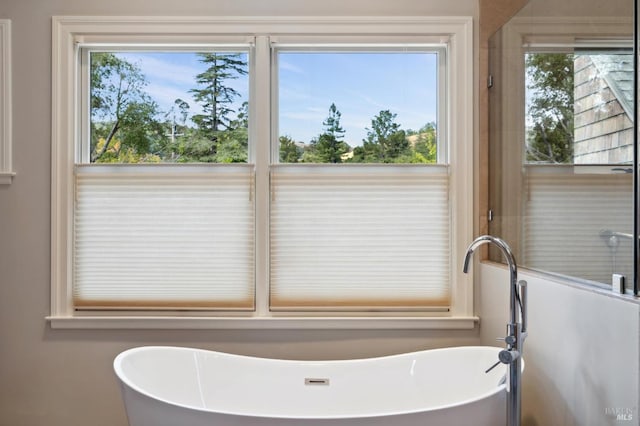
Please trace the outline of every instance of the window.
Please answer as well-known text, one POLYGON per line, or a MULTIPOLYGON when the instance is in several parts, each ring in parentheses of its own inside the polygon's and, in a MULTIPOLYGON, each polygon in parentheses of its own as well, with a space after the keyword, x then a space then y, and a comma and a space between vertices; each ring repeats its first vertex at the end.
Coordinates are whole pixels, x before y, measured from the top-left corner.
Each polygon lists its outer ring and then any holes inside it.
POLYGON ((450 245, 446 138, 439 133, 438 117, 446 124, 439 111, 439 80, 444 80, 446 49, 440 46, 398 45, 388 44, 383 48, 374 43, 345 47, 297 44, 293 42, 273 44, 277 70, 280 164, 272 164, 272 193, 270 223, 270 307, 274 310, 320 309, 445 310, 450 306, 450 245))
POLYGON ((60 54, 52 64, 57 81, 54 93, 54 115, 54 200, 52 325, 90 324, 95 320, 133 318, 132 327, 152 315, 175 320, 186 316, 218 325, 262 322, 300 324, 313 317, 382 317, 420 320, 438 318, 473 326, 471 296, 467 277, 457 267, 470 236, 470 156, 466 144, 471 141, 470 36, 468 19, 446 21, 400 18, 383 23, 367 19, 339 22, 319 21, 302 35, 293 18, 283 21, 246 20, 243 24, 200 19, 172 23, 115 19, 111 32, 96 32, 80 18, 56 18, 54 39, 60 54))
POLYGON ((87 44, 80 45, 82 93, 81 116, 87 115, 78 148, 80 153, 75 168, 75 190, 73 270, 73 303, 77 310, 117 309, 252 309, 254 305, 254 206, 250 196, 252 172, 248 164, 248 43, 243 49, 213 44, 205 51, 174 50, 169 51, 113 46, 115 50, 87 44))
POLYGON ((15 174, 12 169, 12 153, 11 146, 12 142, 11 91, 11 21, 6 19, 0 19, 0 184, 10 184, 15 174))

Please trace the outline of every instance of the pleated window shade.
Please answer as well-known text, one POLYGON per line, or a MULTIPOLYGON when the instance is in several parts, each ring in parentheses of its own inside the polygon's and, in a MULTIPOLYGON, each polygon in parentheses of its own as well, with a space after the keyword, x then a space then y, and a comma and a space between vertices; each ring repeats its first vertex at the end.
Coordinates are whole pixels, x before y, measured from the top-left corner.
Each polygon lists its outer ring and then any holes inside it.
POLYGON ((298 166, 272 168, 272 191, 270 229, 270 304, 272 310, 328 309, 365 310, 425 309, 446 310, 450 303, 449 277, 450 273, 450 240, 447 166, 394 166, 386 165, 357 167, 345 166, 298 166))
POLYGON ((633 174, 610 173, 611 167, 597 167, 608 172, 595 174, 582 171, 580 167, 567 166, 527 167, 525 184, 526 192, 523 222, 523 264, 533 268, 539 268, 598 282, 611 283, 611 273, 619 273, 630 277, 632 273, 632 239, 623 237, 610 241, 611 231, 631 235, 633 210, 633 174))
POLYGON ((155 309, 254 309, 254 203, 251 195, 253 174, 251 165, 225 166, 187 165, 85 165, 76 167, 74 278, 73 299, 76 308, 155 309))

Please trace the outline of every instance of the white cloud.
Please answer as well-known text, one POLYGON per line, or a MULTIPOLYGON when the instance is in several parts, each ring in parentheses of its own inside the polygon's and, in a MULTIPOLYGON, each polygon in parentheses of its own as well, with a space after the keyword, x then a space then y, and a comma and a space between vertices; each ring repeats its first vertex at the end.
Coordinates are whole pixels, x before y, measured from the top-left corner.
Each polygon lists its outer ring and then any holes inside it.
MULTIPOLYGON (((170 82, 176 85, 186 85, 191 87, 195 85, 196 75, 204 71, 204 67, 200 67, 167 61, 146 54, 130 53, 124 54, 126 58, 140 67, 142 71, 149 81, 159 81, 170 82)), ((175 56, 176 60, 181 56, 175 56)), ((178 55, 187 55, 185 54, 175 54, 178 55)))

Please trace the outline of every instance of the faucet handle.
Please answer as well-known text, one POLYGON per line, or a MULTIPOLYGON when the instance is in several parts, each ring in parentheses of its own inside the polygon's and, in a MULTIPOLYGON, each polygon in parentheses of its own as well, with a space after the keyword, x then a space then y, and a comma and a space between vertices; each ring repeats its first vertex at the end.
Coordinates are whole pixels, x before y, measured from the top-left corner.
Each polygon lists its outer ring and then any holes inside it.
MULTIPOLYGON (((515 350, 501 350, 498 355, 499 360, 487 369, 484 373, 488 373, 500 364, 510 364, 516 361, 521 355, 519 351, 515 350)), ((511 337, 510 335, 506 337, 511 337)), ((500 340, 502 339, 497 339, 500 340)))
POLYGON ((488 373, 500 364, 501 364, 502 361, 498 360, 500 361, 498 361, 491 366, 486 370, 485 369, 485 374, 488 373))
POLYGON ((511 364, 520 357, 520 352, 513 350, 501 350, 498 355, 499 360, 487 369, 484 373, 488 373, 500 364, 511 364))
POLYGON ((516 343, 516 339, 515 336, 509 335, 505 337, 500 337, 496 338, 496 341, 504 342, 509 345, 513 345, 516 343))
POLYGON ((520 356, 520 352, 516 350, 503 350, 499 352, 499 362, 506 364, 510 364, 516 361, 520 356))

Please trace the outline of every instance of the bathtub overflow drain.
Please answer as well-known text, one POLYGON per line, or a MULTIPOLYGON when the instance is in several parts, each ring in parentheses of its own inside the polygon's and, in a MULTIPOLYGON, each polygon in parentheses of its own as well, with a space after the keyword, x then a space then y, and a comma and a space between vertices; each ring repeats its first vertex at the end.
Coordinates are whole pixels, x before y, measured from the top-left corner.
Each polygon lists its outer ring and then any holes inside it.
POLYGON ((305 378, 305 385, 329 385, 330 381, 328 378, 305 378))

